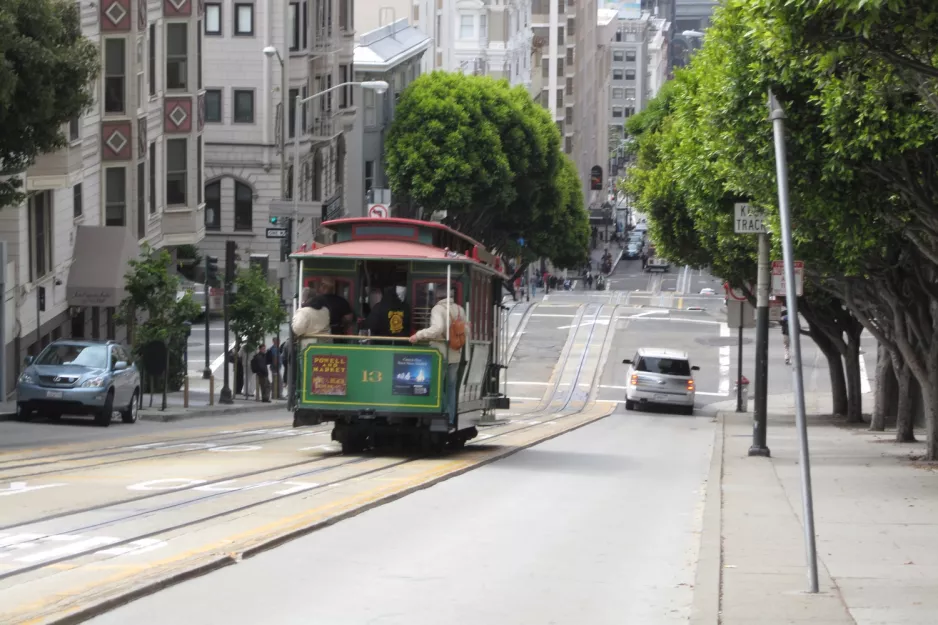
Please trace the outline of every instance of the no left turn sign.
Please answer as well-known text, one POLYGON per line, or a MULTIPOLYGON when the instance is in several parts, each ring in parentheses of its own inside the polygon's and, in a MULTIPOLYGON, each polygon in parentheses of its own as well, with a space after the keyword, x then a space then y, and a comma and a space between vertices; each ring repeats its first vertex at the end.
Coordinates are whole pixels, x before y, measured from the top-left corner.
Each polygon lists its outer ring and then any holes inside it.
POLYGON ((373 204, 369 206, 368 213, 369 217, 374 218, 387 218, 389 214, 388 206, 381 204, 373 204))

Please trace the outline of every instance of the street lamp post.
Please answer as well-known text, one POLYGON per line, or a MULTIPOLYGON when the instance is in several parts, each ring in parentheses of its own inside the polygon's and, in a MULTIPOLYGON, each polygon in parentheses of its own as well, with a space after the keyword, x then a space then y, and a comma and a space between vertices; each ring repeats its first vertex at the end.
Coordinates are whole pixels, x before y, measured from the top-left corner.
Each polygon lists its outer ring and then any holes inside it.
POLYGON ((288 116, 286 107, 288 102, 288 65, 276 47, 272 46, 268 46, 263 49, 263 53, 269 58, 276 57, 280 64, 281 68, 281 122, 280 135, 278 139, 280 147, 281 199, 287 199, 286 154, 287 130, 287 124, 288 116))

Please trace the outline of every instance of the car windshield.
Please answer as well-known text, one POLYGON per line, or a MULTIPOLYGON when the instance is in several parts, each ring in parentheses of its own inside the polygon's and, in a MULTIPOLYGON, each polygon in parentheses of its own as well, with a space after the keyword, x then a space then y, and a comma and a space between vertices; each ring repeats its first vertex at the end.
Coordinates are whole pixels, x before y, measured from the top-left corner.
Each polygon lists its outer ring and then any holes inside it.
POLYGON ((74 365, 102 369, 107 367, 107 345, 58 344, 54 344, 46 348, 35 361, 37 365, 74 365))
POLYGON ((691 369, 688 360, 684 359, 677 359, 653 357, 646 356, 641 358, 637 368, 638 371, 656 373, 667 375, 684 376, 690 376, 691 369))

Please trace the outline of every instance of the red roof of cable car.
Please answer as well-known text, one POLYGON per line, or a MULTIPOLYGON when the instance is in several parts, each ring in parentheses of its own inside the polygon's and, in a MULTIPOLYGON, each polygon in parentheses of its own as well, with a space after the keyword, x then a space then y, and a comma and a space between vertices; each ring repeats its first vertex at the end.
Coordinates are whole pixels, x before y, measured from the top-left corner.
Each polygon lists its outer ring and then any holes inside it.
POLYGON ((322 222, 321 227, 332 228, 335 226, 346 224, 362 223, 373 224, 377 222, 384 224, 395 224, 429 228, 446 231, 459 237, 468 242, 481 248, 486 249, 484 245, 468 236, 441 223, 435 222, 392 217, 384 218, 356 217, 350 217, 322 222))
POLYGON ((415 242, 388 240, 352 240, 330 244, 310 250, 298 252, 301 256, 312 257, 330 257, 334 256, 392 258, 404 258, 424 260, 469 260, 461 257, 448 258, 445 250, 433 246, 415 242))

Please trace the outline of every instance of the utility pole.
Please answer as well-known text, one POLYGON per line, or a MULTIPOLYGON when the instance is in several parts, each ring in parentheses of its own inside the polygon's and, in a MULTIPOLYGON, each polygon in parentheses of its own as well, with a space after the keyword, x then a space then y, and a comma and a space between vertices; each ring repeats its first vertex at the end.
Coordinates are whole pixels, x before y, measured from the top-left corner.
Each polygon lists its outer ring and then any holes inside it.
POLYGON ((749 456, 769 457, 770 453, 767 443, 767 387, 768 365, 769 327, 770 256, 769 235, 764 232, 758 235, 758 267, 757 290, 755 397, 752 444, 748 452, 749 456))
POLYGON ((224 363, 223 386, 220 392, 219 404, 233 404, 233 393, 230 385, 229 368, 229 318, 230 293, 234 285, 237 244, 229 239, 226 243, 225 270, 223 295, 224 321, 223 331, 224 337, 224 363))
POLYGON ((211 365, 210 350, 210 284, 213 283, 218 270, 218 258, 210 255, 205 255, 205 275, 204 286, 205 308, 205 366, 203 372, 203 379, 210 379, 212 375, 211 365))

